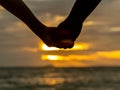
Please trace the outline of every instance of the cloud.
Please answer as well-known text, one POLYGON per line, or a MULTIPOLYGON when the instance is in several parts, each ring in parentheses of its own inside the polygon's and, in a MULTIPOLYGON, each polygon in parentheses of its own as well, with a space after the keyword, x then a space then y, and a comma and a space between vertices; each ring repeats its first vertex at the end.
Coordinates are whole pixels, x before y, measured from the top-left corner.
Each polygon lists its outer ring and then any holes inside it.
POLYGON ((60 23, 65 19, 65 16, 58 15, 54 15, 50 13, 45 13, 45 14, 38 16, 43 19, 40 20, 46 25, 51 27, 51 26, 55 27, 56 26, 60 23))
POLYGON ((117 27, 111 27, 110 30, 112 32, 120 32, 120 27, 118 26, 119 27, 115 26, 117 27))
POLYGON ((94 60, 92 61, 96 60, 94 61, 99 60, 109 60, 107 59, 119 60, 120 58, 120 51, 97 51, 95 52, 90 54, 84 55, 85 54, 81 55, 76 55, 78 54, 74 55, 75 54, 67 55, 63 55, 65 56, 59 55, 50 55, 52 54, 48 55, 44 55, 40 58, 43 60, 47 60, 56 61, 56 60, 61 61, 69 61, 76 60, 80 61, 89 60, 87 61, 91 60, 90 61, 94 60))
POLYGON ((26 51, 35 53, 39 52, 39 48, 27 47, 23 47, 19 50, 24 51, 26 51))
POLYGON ((64 0, 49 0, 51 1, 47 0, 39 0, 35 1, 31 0, 27 1, 29 0, 25 0, 25 2, 36 15, 40 14, 38 15, 45 13, 49 12, 49 13, 62 15, 63 16, 67 14, 68 14, 72 7, 75 1, 76 0, 69 0, 69 2, 64 0))

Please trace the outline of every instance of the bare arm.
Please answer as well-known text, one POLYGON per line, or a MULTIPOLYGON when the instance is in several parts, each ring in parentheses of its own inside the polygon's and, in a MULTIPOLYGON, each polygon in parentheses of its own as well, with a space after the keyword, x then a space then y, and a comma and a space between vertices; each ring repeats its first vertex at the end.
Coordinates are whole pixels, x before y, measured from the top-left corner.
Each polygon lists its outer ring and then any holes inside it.
POLYGON ((73 39, 73 40, 77 38, 79 35, 81 31, 82 27, 82 25, 84 21, 92 12, 97 6, 100 2, 102 0, 76 0, 76 1, 69 15, 63 22, 58 25, 58 29, 59 28, 63 30, 69 30, 67 31, 71 32, 72 35, 70 35, 74 37, 72 37, 73 39))
POLYGON ((36 33, 38 29, 42 29, 41 30, 44 28, 46 27, 33 15, 33 14, 30 10, 25 4, 22 0, 0 0, 0 4, 11 13, 17 17, 25 23, 32 31, 36 33))

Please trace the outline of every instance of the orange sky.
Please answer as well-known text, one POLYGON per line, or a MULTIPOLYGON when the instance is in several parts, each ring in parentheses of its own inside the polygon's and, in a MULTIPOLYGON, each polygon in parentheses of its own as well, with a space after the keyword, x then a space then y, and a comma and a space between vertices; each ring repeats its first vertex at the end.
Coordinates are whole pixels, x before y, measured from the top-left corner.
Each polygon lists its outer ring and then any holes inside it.
MULTIPOLYGON (((120 13, 119 11, 120 5, 120 0, 103 0, 95 10, 86 20, 83 25, 84 25, 81 33, 77 40, 73 49, 63 50, 64 49, 61 50, 56 48, 52 48, 46 47, 38 37, 30 31, 28 27, 22 22, 14 16, 1 7, 0 8, 0 23, 0 36, 0 66, 43 66, 52 65, 56 67, 77 67, 98 66, 120 66, 120 27, 119 23, 120 23, 119 17, 120 13)), ((54 0, 50 2, 48 1, 50 0, 25 0, 25 2, 30 8, 40 21, 41 20, 45 25, 50 26, 57 26, 60 22, 64 20, 68 14, 75 1, 76 0, 69 0, 69 2, 64 0, 54 0), (60 6, 63 5, 67 7, 65 8, 60 6)))
MULTIPOLYGON (((47 54, 43 54, 41 57, 41 60, 46 61, 46 60, 51 62, 53 66, 58 67, 83 67, 91 66, 89 63, 85 63, 84 61, 88 62, 92 61, 90 62, 96 62, 96 63, 100 61, 106 61, 106 63, 111 64, 111 62, 115 63, 114 62, 115 59, 115 62, 120 60, 120 50, 108 51, 94 51, 93 53, 87 54, 78 54, 72 53, 68 55, 64 55, 64 53, 65 51, 66 53, 72 51, 72 52, 74 51, 89 52, 90 45, 86 43, 76 43, 74 47, 71 49, 65 49, 67 50, 55 48, 54 47, 52 48, 48 47, 44 44, 39 43, 41 44, 39 44, 39 49, 45 51, 45 52, 49 51, 48 52, 47 54), (63 54, 56 53, 62 51, 61 53, 63 53, 63 54), (54 56, 53 52, 56 52, 54 56), (113 61, 111 61, 112 59, 113 61)), ((96 66, 97 64, 96 65, 91 65, 93 66, 96 66)), ((104 64, 103 65, 104 67, 104 64)))

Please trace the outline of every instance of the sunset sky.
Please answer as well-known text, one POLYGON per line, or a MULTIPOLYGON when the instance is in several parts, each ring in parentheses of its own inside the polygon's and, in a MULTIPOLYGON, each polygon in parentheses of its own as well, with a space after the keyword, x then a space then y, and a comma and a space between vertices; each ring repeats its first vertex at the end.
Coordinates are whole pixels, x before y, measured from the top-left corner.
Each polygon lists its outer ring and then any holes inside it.
MULTIPOLYGON (((64 50, 60 50, 56 48, 49 48, 43 44, 41 40, 21 21, 17 18, 4 9, 4 8, 0 7, 0 67, 3 66, 36 66, 34 67, 41 66, 46 66, 50 65, 57 67, 76 67, 97 66, 120 66, 120 0, 102 0, 102 1, 94 11, 86 20, 83 27, 82 31, 76 42, 75 47, 72 49, 64 50)), ((36 16, 43 23, 48 26, 56 26, 66 18, 74 4, 75 0, 24 0, 25 2, 36 16)))

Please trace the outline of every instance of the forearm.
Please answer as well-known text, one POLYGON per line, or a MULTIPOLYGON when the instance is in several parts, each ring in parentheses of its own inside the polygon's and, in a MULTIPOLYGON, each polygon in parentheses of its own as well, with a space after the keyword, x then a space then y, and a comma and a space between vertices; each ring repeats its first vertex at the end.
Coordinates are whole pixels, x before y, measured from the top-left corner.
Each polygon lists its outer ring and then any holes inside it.
POLYGON ((41 26, 41 28, 45 26, 40 22, 39 21, 33 14, 30 10, 25 4, 22 0, 0 0, 0 4, 6 9, 21 20, 30 28, 32 29, 32 30, 38 26, 41 26))
POLYGON ((81 22, 85 22, 84 21, 91 13, 96 7, 100 2, 101 1, 103 0, 76 0, 76 1, 67 19, 70 20, 75 21, 73 20, 77 21, 75 20, 80 20, 81 22))

